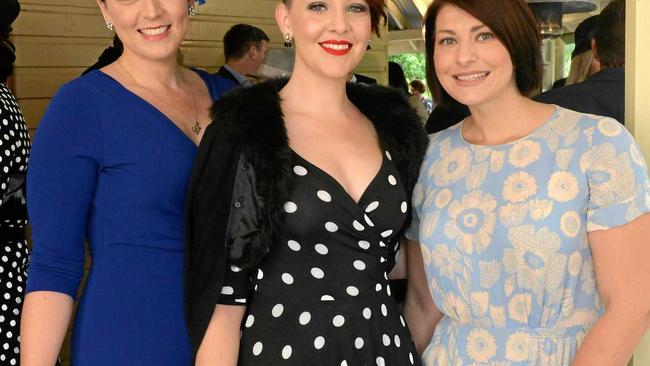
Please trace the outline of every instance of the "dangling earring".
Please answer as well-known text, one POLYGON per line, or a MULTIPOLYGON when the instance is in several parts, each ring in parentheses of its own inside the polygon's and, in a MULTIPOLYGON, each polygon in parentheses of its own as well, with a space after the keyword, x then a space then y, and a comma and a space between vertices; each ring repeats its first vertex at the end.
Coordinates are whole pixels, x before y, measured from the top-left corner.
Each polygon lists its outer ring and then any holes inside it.
POLYGON ((293 45, 293 35, 292 37, 290 33, 285 33, 283 39, 284 37, 284 47, 289 48, 291 48, 293 45))
POLYGON ((112 20, 106 20, 106 27, 111 31, 113 31, 114 27, 112 22, 110 21, 112 20))
POLYGON ((195 16, 196 14, 196 10, 194 6, 193 5, 188 7, 188 12, 189 16, 195 16))

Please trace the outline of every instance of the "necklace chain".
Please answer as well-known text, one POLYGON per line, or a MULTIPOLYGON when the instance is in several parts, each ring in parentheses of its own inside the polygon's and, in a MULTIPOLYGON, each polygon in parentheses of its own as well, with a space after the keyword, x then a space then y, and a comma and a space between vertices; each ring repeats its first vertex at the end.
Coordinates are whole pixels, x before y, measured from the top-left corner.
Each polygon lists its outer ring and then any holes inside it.
MULTIPOLYGON (((181 70, 179 70, 181 78, 184 84, 188 87, 193 106, 194 118, 191 129, 194 134, 198 136, 202 128, 198 121, 198 109, 196 105, 196 102, 192 88, 187 82, 181 70)), ((150 88, 144 86, 136 81, 129 71, 128 72, 119 59, 116 62, 120 67, 128 76, 134 84, 150 91, 150 88)), ((159 103, 160 101, 155 93, 150 93, 159 103)), ((164 105, 164 103, 161 104, 164 105)))

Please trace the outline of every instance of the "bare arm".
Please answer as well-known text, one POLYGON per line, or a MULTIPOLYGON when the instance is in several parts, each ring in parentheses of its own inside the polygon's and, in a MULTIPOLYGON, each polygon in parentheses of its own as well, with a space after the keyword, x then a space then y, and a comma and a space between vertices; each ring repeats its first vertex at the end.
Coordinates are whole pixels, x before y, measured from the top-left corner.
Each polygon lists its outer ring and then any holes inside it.
POLYGON ((421 354, 428 345, 432 337, 436 325, 443 315, 434 304, 428 285, 419 243, 412 241, 407 241, 406 248, 406 257, 408 281, 406 300, 404 307, 404 314, 415 343, 418 353, 421 354))
POLYGON ((62 293, 47 291, 38 291, 26 294, 21 321, 21 347, 20 354, 22 366, 51 366, 55 364, 65 337, 72 313, 74 301, 70 296, 62 293))
POLYGON ((589 240, 592 252, 599 291, 605 303, 605 312, 588 334, 577 353, 572 366, 622 366, 626 365, 639 341, 650 325, 650 253, 650 246, 648 242, 650 235, 650 214, 646 214, 630 223, 610 230, 589 232, 589 240))
POLYGON ((216 307, 198 351, 196 361, 196 366, 236 366, 238 358, 240 337, 240 326, 246 310, 246 306, 224 305, 219 304, 216 307))

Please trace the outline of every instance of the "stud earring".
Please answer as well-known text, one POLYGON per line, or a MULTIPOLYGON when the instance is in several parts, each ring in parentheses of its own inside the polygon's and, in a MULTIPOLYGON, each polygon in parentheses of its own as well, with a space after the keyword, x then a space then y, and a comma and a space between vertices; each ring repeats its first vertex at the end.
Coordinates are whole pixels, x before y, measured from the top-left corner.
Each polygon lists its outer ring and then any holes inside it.
POLYGON ((283 37, 284 39, 284 47, 289 48, 291 48, 293 45, 293 35, 292 37, 290 33, 285 33, 283 37))
POLYGON ((193 5, 188 7, 188 12, 189 16, 195 16, 196 14, 196 10, 194 6, 193 5))
POLYGON ((111 31, 113 31, 114 27, 112 21, 110 20, 106 20, 106 27, 111 31))

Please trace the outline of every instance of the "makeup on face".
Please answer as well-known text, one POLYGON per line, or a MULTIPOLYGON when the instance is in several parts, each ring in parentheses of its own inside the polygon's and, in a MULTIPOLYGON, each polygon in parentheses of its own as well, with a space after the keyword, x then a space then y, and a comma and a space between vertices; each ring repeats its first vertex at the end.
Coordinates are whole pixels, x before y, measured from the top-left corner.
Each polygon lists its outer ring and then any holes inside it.
POLYGON ((452 5, 448 5, 441 9, 436 19, 434 62, 437 77, 443 87, 453 98, 466 105, 479 104, 492 99, 504 92, 507 88, 516 87, 514 80, 514 69, 508 51, 490 29, 470 14, 452 5))

